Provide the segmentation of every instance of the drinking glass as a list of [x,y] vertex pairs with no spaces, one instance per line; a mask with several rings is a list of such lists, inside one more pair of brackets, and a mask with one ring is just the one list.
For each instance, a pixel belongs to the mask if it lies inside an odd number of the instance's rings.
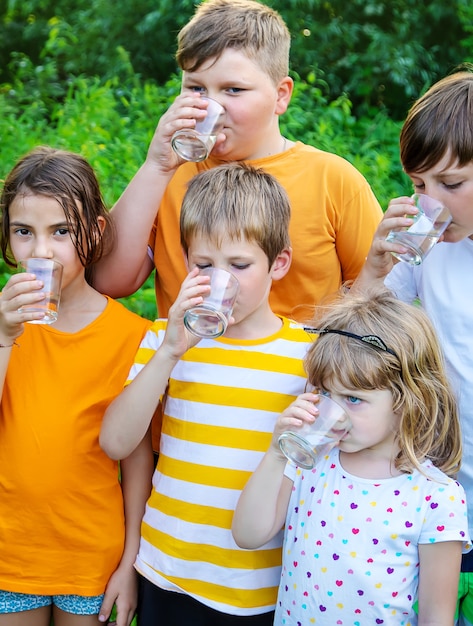
[[329,397],[320,395],[319,401],[316,405],[320,413],[313,423],[304,422],[302,426],[283,432],[278,439],[280,448],[286,457],[300,467],[306,469],[310,469],[314,467],[320,457],[325,456],[343,437],[349,430],[351,426],[349,418],[342,407]]
[[451,222],[452,216],[448,210],[441,202],[424,194],[413,194],[415,205],[420,211],[414,216],[412,216],[415,221],[409,228],[401,230],[394,230],[390,232],[386,238],[387,241],[397,243],[407,248],[407,252],[401,253],[392,251],[391,254],[400,260],[410,263],[412,265],[419,265],[425,258],[432,249]]
[[200,337],[215,338],[220,336],[225,333],[236,299],[238,293],[239,285],[238,281],[233,274],[223,269],[212,267],[208,267],[201,270],[201,274],[210,276],[210,293],[204,299],[202,303],[186,311],[184,317],[184,323],[187,329],[194,334]]
[[35,275],[37,280],[41,280],[43,284],[41,291],[45,291],[45,297],[38,302],[20,307],[19,312],[40,312],[44,313],[44,317],[40,319],[30,320],[29,323],[36,324],[52,324],[57,320],[60,297],[63,266],[58,262],[54,260],[43,258],[28,258],[28,259],[20,261],[19,265],[21,270]]
[[198,162],[205,160],[209,155],[215,144],[217,136],[224,126],[225,110],[218,102],[205,96],[201,96],[202,100],[208,101],[207,114],[204,119],[197,121],[194,129],[188,128],[182,129],[175,132],[171,140],[172,149],[183,159],[187,161]]

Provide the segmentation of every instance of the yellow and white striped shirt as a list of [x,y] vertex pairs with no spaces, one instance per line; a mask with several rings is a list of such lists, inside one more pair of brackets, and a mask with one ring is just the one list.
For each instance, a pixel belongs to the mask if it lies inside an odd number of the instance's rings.
[[[302,360],[313,337],[299,325],[282,317],[283,326],[276,334],[260,340],[204,339],[186,353],[172,371],[165,400],[159,459],[142,526],[142,535],[136,567],[142,575],[161,588],[188,594],[204,604],[225,613],[246,616],[274,610],[280,574],[282,533],[258,550],[241,550],[230,535],[233,512],[242,489],[269,446],[277,416],[304,390],[306,380]],[[166,327],[166,320],[157,320],[141,344],[127,383],[131,382],[161,344]]]

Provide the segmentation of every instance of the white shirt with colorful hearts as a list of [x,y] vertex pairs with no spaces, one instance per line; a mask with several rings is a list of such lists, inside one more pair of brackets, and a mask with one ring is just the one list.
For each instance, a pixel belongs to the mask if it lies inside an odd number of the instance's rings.
[[283,565],[274,625],[290,626],[366,626],[377,625],[416,626],[417,618],[413,606],[416,599],[418,583],[418,545],[444,541],[462,541],[466,552],[470,548],[469,543],[466,502],[463,487],[426,461],[422,466],[432,480],[418,472],[375,481],[350,475],[340,466],[338,450],[333,451],[312,470],[302,470],[288,463],[285,474],[295,482],[288,509],[283,550]]

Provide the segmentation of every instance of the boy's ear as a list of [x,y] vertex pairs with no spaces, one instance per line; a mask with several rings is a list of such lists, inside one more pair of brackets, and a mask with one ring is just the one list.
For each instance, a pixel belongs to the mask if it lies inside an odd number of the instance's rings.
[[278,115],[281,115],[286,112],[290,102],[293,90],[294,83],[292,77],[287,76],[279,82],[277,89],[277,97],[275,113]]
[[282,250],[278,255],[275,260],[271,268],[270,272],[272,280],[279,280],[283,278],[287,273],[290,267],[292,259],[292,247],[287,247]]

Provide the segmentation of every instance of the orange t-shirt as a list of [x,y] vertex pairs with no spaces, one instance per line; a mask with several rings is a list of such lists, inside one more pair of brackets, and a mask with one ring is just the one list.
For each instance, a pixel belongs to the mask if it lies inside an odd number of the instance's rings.
[[98,438],[104,410],[122,389],[137,349],[150,323],[109,298],[105,311],[92,323],[77,333],[65,333],[52,326],[25,324],[25,329],[11,353],[0,409],[0,590],[43,595],[63,594],[100,595],[121,559],[124,543],[124,518],[122,494],[118,478],[118,466],[100,448]]
[[[285,189],[291,202],[291,216],[289,232],[293,251],[292,265],[283,280],[273,282],[269,303],[275,313],[302,322],[311,320],[314,306],[337,291],[343,282],[355,279],[364,263],[375,231],[382,217],[382,211],[367,181],[349,162],[338,156],[298,142],[286,152],[248,162],[255,167],[260,167],[275,177]],[[189,181],[198,172],[220,165],[220,161],[210,158],[200,163],[185,163],[179,167],[166,189],[150,238],[156,269],[156,292],[159,317],[167,317],[169,308],[176,298],[183,280],[187,274],[180,242],[179,221],[181,204]]]

